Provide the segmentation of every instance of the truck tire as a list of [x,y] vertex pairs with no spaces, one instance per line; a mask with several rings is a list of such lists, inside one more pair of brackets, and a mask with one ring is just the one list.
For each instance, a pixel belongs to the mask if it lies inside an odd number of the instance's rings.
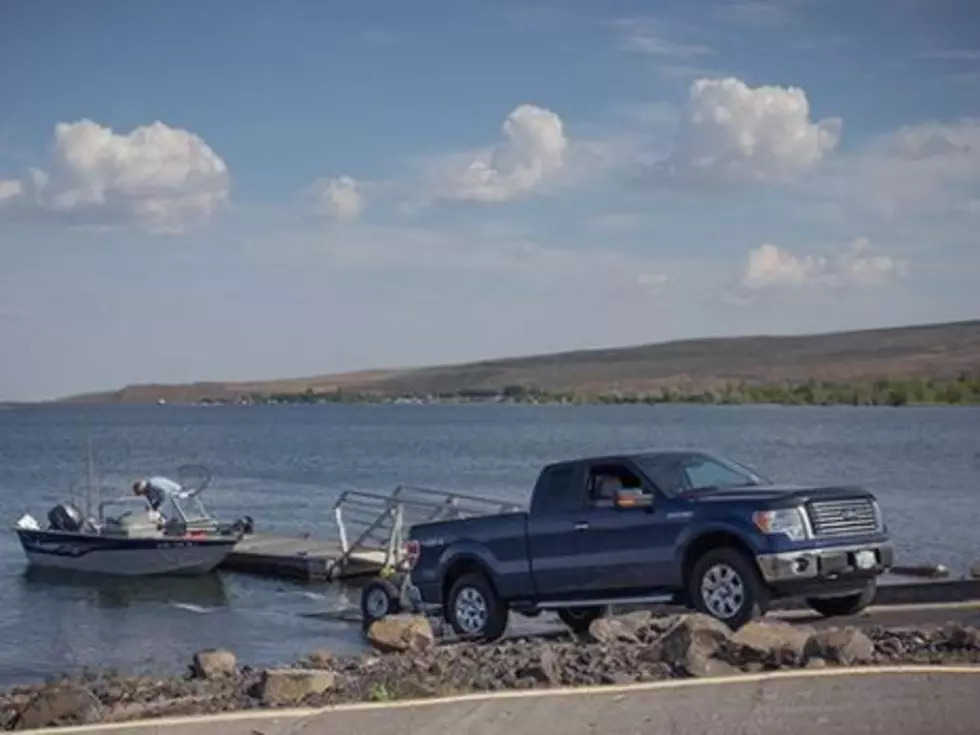
[[486,577],[479,573],[469,573],[463,575],[452,583],[444,604],[444,616],[458,636],[468,639],[475,639],[489,642],[499,639],[505,631],[508,623],[509,613],[507,605],[501,600]]
[[821,615],[827,617],[848,616],[857,614],[872,604],[876,596],[877,588],[877,580],[871,580],[862,591],[843,596],[814,598],[807,598],[806,603],[815,611]]
[[708,551],[697,560],[686,583],[689,598],[695,610],[719,619],[733,629],[738,629],[750,621],[764,614],[768,604],[768,593],[754,562],[742,551],[733,547],[725,546]]
[[364,587],[361,594],[360,604],[363,626],[366,630],[372,623],[387,616],[399,613],[401,608],[400,591],[394,583],[387,579],[376,579]]
[[563,608],[559,609],[557,613],[562,622],[567,626],[576,634],[581,635],[589,632],[590,626],[592,622],[604,616],[606,612],[606,608],[601,606],[595,606],[591,607],[585,607]]

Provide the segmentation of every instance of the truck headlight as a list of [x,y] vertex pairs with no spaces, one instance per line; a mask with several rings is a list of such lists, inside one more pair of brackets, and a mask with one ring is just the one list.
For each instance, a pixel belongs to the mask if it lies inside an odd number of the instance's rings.
[[880,506],[877,500],[873,500],[872,502],[876,523],[876,530],[879,532],[883,532],[887,530]]
[[783,534],[793,541],[801,541],[807,538],[806,527],[800,510],[796,508],[783,509],[755,512],[752,517],[754,525],[762,532],[770,535]]

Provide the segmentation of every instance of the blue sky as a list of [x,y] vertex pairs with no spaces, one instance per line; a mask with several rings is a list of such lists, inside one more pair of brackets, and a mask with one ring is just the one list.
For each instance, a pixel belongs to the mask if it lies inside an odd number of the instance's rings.
[[977,317],[980,305],[980,10],[969,0],[714,0],[710,2],[272,3],[251,0],[153,3],[0,2],[0,399],[33,399],[141,382],[279,377],[722,334],[805,332]]

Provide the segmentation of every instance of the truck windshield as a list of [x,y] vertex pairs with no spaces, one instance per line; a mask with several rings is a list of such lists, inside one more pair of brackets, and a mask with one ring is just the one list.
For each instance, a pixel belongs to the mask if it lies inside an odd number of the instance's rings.
[[661,491],[669,495],[675,495],[689,491],[741,487],[754,487],[769,484],[766,479],[730,460],[699,453],[665,453],[641,457],[636,460],[643,471]]

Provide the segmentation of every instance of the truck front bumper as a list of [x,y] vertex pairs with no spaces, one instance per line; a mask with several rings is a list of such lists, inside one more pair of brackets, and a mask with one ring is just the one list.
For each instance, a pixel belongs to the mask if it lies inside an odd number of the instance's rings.
[[852,582],[857,585],[886,571],[893,563],[893,546],[889,543],[866,544],[804,549],[757,555],[756,560],[764,581],[772,588],[789,592],[811,588],[818,589],[825,586],[847,585]]

